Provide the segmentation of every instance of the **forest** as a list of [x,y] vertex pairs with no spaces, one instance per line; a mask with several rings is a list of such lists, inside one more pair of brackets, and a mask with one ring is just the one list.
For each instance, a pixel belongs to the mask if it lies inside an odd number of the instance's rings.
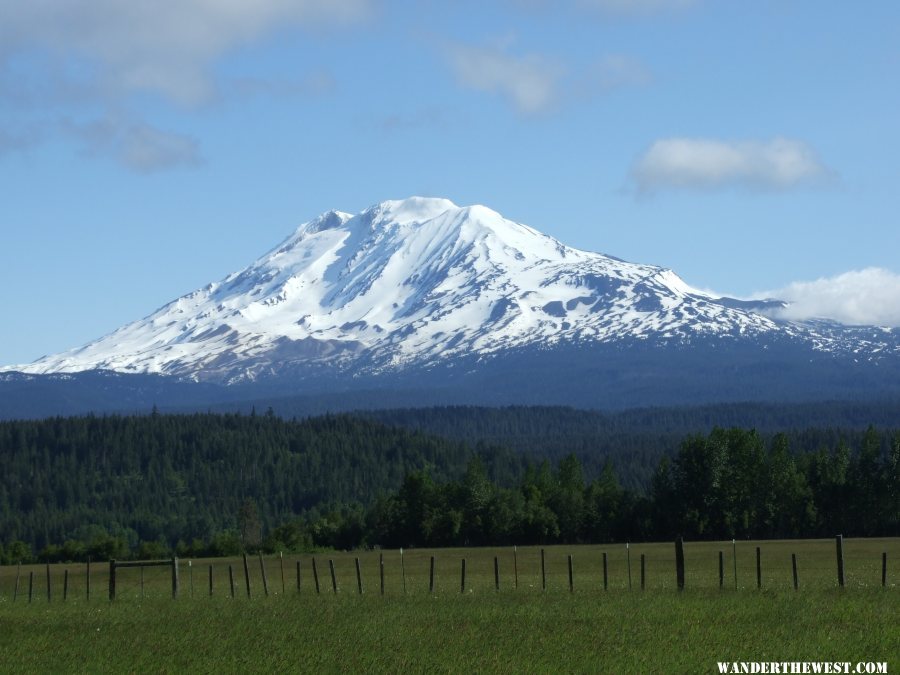
[[[553,451],[513,449],[496,433],[489,444],[447,439],[348,415],[285,421],[268,411],[262,415],[215,414],[82,417],[0,423],[0,448],[4,469],[0,484],[0,562],[45,561],[181,555],[226,555],[244,550],[297,551],[325,548],[612,542],[684,538],[699,539],[900,535],[900,435],[896,431],[816,429],[770,434],[735,427],[688,435],[662,444],[649,433],[592,454],[581,429],[579,451],[565,453],[565,428],[559,426]],[[535,411],[534,418],[551,424],[552,409]],[[514,425],[506,428],[507,439],[520,435]]]

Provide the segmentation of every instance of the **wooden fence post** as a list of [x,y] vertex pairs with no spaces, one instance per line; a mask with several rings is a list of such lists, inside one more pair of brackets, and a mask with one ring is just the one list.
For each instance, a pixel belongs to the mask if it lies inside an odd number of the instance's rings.
[[50,566],[49,561],[46,565],[46,583],[47,589],[46,587],[47,597],[48,603],[51,602],[52,597],[51,590],[51,579]]
[[189,589],[190,597],[193,598],[194,594],[193,573],[192,560],[188,560],[189,574]]
[[283,552],[279,552],[280,569],[282,588],[282,594],[286,593],[285,579],[284,568],[284,561]]
[[361,574],[360,565],[360,561],[358,557],[356,557],[355,560],[356,574],[358,586],[358,591],[359,595],[363,595],[363,588]]
[[296,578],[297,592],[299,593],[301,590],[301,561],[298,559],[296,562]]
[[762,585],[761,557],[761,550],[758,545],[756,548],[756,563],[757,579],[757,583],[758,589],[761,589]]
[[17,599],[20,579],[21,566],[21,562],[18,562],[17,568],[14,588],[13,601],[14,603]]
[[264,589],[264,594],[267,598],[269,595],[269,589],[266,570],[263,557],[262,551],[259,551],[258,554],[261,573]]
[[514,557],[514,589],[518,589],[518,578],[517,555],[517,548],[514,544],[514,551],[513,549]]
[[500,590],[499,569],[499,563],[498,556],[494,556],[494,566],[495,586],[495,590],[498,591]]
[[797,561],[796,554],[792,552],[792,568],[794,591],[798,590],[799,586],[798,570],[797,565]]
[[66,568],[64,571],[64,579],[63,596],[63,600],[66,601],[68,594],[68,588],[69,570]]
[[86,567],[86,600],[88,601],[90,600],[91,584],[91,577],[90,572],[91,560],[89,556],[87,560]]
[[213,595],[213,566],[211,563],[208,567],[209,596],[212,597]]
[[572,556],[570,553],[567,557],[568,571],[568,575],[569,587],[570,593],[574,591],[573,574],[573,563]]
[[546,591],[546,582],[545,559],[545,551],[542,547],[541,552],[541,570],[542,590]]
[[645,554],[642,553],[640,558],[641,574],[641,591],[645,591]]
[[30,605],[33,599],[33,575],[34,575],[33,571],[29,571],[29,586],[28,601]]
[[724,587],[724,554],[721,550],[718,552],[719,574],[719,587],[721,591]]
[[887,574],[887,552],[883,552],[882,557],[882,586],[886,588]]
[[333,591],[334,594],[337,594],[338,590],[333,559],[329,559],[329,565],[332,583]]
[[108,594],[110,602],[115,599],[116,591],[116,573],[115,560],[111,559],[109,565]]
[[630,560],[630,542],[627,542],[626,545],[627,571],[628,577],[628,587],[630,591],[632,588],[632,578]]
[[434,593],[434,582],[435,562],[435,558],[432,554],[430,557],[429,583],[429,593]]
[[380,588],[380,593],[383,597],[385,593],[384,570],[384,562],[383,553],[379,553],[379,566]]
[[400,551],[400,559],[402,580],[403,592],[405,594],[407,593],[407,589],[405,572],[405,568],[403,554],[403,549],[401,546]]
[[144,568],[140,566],[140,581],[141,599],[144,599]]
[[179,570],[179,561],[176,555],[172,560],[172,587],[173,599],[177,599],[179,594],[180,587]]
[[738,590],[737,560],[736,555],[736,540],[734,537],[732,541],[733,549],[733,558],[734,580],[734,584],[735,590]]
[[679,537],[675,543],[676,565],[676,575],[677,587],[679,591],[683,591],[685,587],[685,566],[683,544],[683,537]]
[[249,599],[251,596],[251,589],[249,569],[248,561],[246,551],[243,554],[243,565],[245,580],[247,596]]
[[838,534],[835,538],[836,544],[837,568],[838,582],[840,587],[844,589],[845,583],[843,547],[843,536]]
[[317,594],[320,594],[320,588],[319,579],[317,571],[317,564],[314,556],[312,559],[312,568],[314,580],[315,589]]
[[602,555],[603,577],[603,587],[605,591],[608,590],[608,566],[607,553],[603,551]]
[[233,567],[230,563],[228,566],[229,579],[230,591],[231,598],[234,599],[235,597],[235,587],[233,569]]
[[466,559],[462,557],[461,564],[461,577],[460,590],[461,594],[465,593],[466,585],[465,587],[466,567]]

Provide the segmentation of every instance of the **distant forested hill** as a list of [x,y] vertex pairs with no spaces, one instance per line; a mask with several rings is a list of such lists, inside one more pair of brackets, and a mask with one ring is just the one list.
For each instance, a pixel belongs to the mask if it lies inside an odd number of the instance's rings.
[[363,411],[354,413],[396,427],[411,429],[468,442],[508,447],[531,458],[557,461],[572,452],[582,462],[586,476],[591,479],[599,476],[606,461],[612,462],[622,486],[641,491],[647,487],[661,457],[674,455],[683,439],[690,434],[708,433],[717,427],[724,428],[738,427],[756,430],[766,437],[785,432],[794,452],[809,452],[835,447],[841,440],[853,447],[858,447],[868,426],[886,430],[885,439],[891,436],[890,430],[900,429],[900,402],[893,401],[772,404],[749,403],[638,409],[612,413],[563,407],[489,407],[453,406]]
[[[438,480],[458,479],[476,452],[464,443],[343,416],[330,416],[301,421],[286,421],[271,415],[153,415],[137,417],[81,417],[0,423],[0,543],[19,539],[37,549],[72,538],[90,540],[92,528],[123,535],[132,542],[208,538],[220,531],[237,528],[239,511],[247,500],[257,505],[261,528],[267,529],[309,510],[339,504],[368,504],[378,495],[398,488],[408,472],[426,470]],[[518,479],[524,470],[524,459],[508,451],[480,446],[480,457],[491,479],[507,485]]]

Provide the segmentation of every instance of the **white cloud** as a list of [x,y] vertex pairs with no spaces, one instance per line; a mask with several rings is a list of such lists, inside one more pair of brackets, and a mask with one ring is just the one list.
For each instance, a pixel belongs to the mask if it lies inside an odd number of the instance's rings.
[[631,176],[640,193],[651,193],[663,188],[688,189],[715,189],[734,186],[758,189],[782,190],[822,180],[832,173],[819,159],[811,147],[801,141],[783,138],[777,138],[767,141],[726,141],[698,138],[669,138],[655,141],[632,168]]
[[560,97],[559,84],[564,72],[560,66],[539,55],[513,56],[502,47],[485,47],[456,44],[447,47],[448,59],[460,85],[468,88],[500,95],[508,100],[519,111],[526,114],[534,114],[547,111],[556,105]]
[[0,0],[0,56],[37,49],[65,60],[76,58],[84,61],[87,69],[96,69],[97,76],[107,90],[120,93],[153,92],[183,104],[195,104],[209,99],[214,91],[211,69],[214,62],[230,50],[250,43],[267,33],[303,24],[352,21],[362,17],[371,9],[369,0],[29,0]]
[[159,129],[143,122],[114,116],[83,124],[67,121],[62,124],[63,132],[79,141],[86,155],[110,158],[129,169],[141,173],[150,173],[173,168],[197,166],[203,162],[197,141],[188,136]]
[[762,297],[776,297],[789,303],[787,307],[776,314],[780,318],[798,320],[818,318],[826,318],[852,325],[900,326],[900,275],[884,269],[875,267],[843,273],[837,276],[804,282],[795,282],[780,290],[759,295]]

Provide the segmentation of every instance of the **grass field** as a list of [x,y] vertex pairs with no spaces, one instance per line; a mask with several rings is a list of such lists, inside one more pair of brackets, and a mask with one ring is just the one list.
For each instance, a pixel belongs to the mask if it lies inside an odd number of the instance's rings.
[[[352,671],[527,672],[716,672],[716,661],[887,661],[891,672],[900,672],[900,539],[845,540],[846,589],[837,589],[834,540],[737,543],[738,588],[735,592],[731,543],[686,543],[687,591],[676,592],[673,544],[631,545],[632,588],[629,592],[625,546],[547,547],[547,592],[541,591],[540,548],[517,549],[518,588],[514,588],[513,549],[452,549],[404,551],[405,595],[398,551],[385,551],[385,597],[379,594],[378,552],[317,554],[321,594],[315,594],[309,556],[284,556],[284,593],[279,556],[265,558],[270,596],[264,597],[258,559],[250,559],[252,598],[247,599],[241,559],[181,562],[181,598],[172,602],[170,574],[166,568],[147,568],[142,599],[139,569],[118,570],[117,601],[106,601],[108,565],[92,565],[92,600],[85,600],[84,564],[52,567],[52,601],[47,604],[45,566],[21,567],[18,599],[12,603],[16,567],[0,569],[0,672]],[[725,551],[726,590],[718,589],[718,550]],[[755,546],[762,550],[763,590],[756,589]],[[797,553],[801,591],[793,591],[790,553]],[[888,552],[888,588],[881,588],[881,552]],[[360,558],[365,594],[358,596],[354,558]],[[435,594],[428,593],[430,556],[436,559]],[[602,552],[609,562],[609,591],[602,590]],[[70,569],[69,600],[62,602],[63,568]],[[228,564],[234,568],[237,594],[232,601],[228,586]],[[567,555],[573,555],[574,593],[568,591]],[[646,555],[646,589],[640,592],[640,554]],[[460,560],[467,561],[466,593],[460,593]],[[328,559],[334,561],[339,593],[332,593]],[[494,555],[500,566],[500,592],[494,590]],[[33,602],[27,600],[28,572],[34,572]],[[214,595],[208,595],[208,565],[214,569]],[[301,560],[301,589],[296,584],[296,561]]]

